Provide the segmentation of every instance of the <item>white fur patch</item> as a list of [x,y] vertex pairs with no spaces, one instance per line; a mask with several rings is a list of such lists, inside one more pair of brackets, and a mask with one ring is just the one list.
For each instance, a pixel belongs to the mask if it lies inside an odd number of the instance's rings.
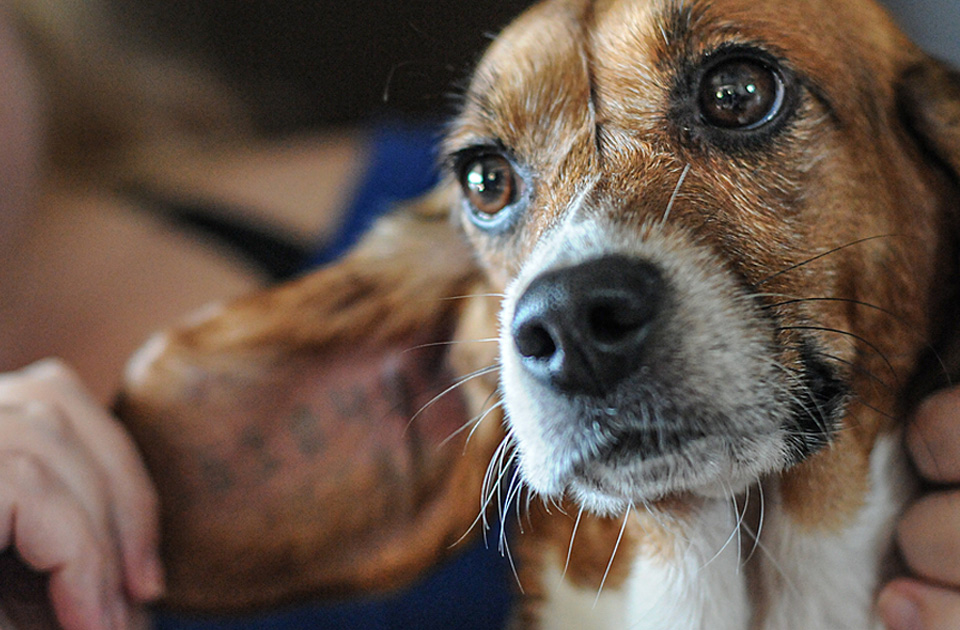
[[864,630],[882,627],[874,614],[874,597],[884,573],[883,564],[891,550],[891,541],[896,518],[912,491],[911,475],[907,469],[898,434],[881,437],[871,456],[871,487],[864,506],[853,525],[836,535],[804,532],[793,526],[783,514],[774,512],[768,521],[763,539],[767,556],[763,558],[763,588],[772,603],[769,616],[760,627],[764,630]]
[[628,624],[624,627],[633,630],[742,630],[747,627],[749,616],[745,586],[745,575],[740,569],[741,558],[736,529],[736,512],[729,501],[713,500],[706,503],[680,537],[675,561],[669,563],[660,558],[638,557],[629,582]]
[[872,455],[872,487],[864,507],[853,524],[836,536],[800,531],[778,508],[775,497],[769,497],[761,543],[750,562],[759,563],[757,591],[763,593],[770,606],[764,619],[755,619],[745,571],[740,567],[747,550],[741,548],[734,535],[736,515],[729,501],[709,500],[687,526],[678,531],[673,560],[642,554],[635,558],[629,579],[620,589],[605,589],[598,599],[596,591],[577,587],[563,579],[558,553],[543,578],[546,592],[542,630],[878,630],[882,627],[873,612],[876,589],[884,578],[884,562],[889,556],[893,527],[897,516],[913,489],[897,435],[881,437]]
[[543,628],[553,630],[602,630],[626,627],[628,595],[624,590],[606,589],[598,597],[596,591],[576,586],[563,578],[561,563],[549,563],[543,577],[545,590],[548,594],[542,617]]
[[560,562],[549,564],[544,579],[546,595],[542,618],[544,630],[746,630],[749,617],[744,574],[739,571],[740,553],[735,537],[736,521],[734,510],[729,502],[717,500],[706,502],[690,524],[677,533],[677,543],[671,559],[641,554],[635,558],[628,581],[619,589],[605,588],[598,598],[596,591],[575,586],[563,579]]

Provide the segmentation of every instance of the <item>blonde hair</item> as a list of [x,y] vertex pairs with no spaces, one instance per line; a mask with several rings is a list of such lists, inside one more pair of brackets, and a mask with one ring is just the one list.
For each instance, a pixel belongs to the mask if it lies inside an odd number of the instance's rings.
[[98,178],[115,176],[137,161],[145,146],[183,141],[198,142],[246,133],[249,123],[238,100],[223,83],[193,60],[160,55],[135,37],[123,35],[105,5],[95,0],[9,0],[16,27],[22,34],[39,79],[49,166],[56,171]]

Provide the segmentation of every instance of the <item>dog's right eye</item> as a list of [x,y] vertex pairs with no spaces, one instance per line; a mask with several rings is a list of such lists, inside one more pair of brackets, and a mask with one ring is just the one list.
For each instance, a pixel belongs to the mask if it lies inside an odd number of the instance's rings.
[[499,154],[484,154],[465,161],[459,171],[460,184],[471,209],[479,221],[491,221],[502,211],[517,200],[519,191],[518,179],[511,163],[507,158]]

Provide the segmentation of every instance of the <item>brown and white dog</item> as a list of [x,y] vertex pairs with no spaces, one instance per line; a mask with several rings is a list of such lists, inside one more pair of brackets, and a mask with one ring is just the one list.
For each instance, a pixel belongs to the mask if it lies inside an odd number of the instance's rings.
[[[876,587],[895,567],[891,527],[912,486],[899,446],[898,422],[920,394],[947,380],[955,359],[960,151],[960,80],[917,49],[870,0],[545,0],[506,29],[482,59],[444,146],[448,176],[434,195],[383,220],[345,261],[285,286],[222,307],[154,338],[132,362],[121,408],[162,489],[171,605],[214,610],[259,606],[294,597],[386,589],[414,577],[446,555],[492,497],[535,496],[513,545],[524,594],[514,620],[522,628],[746,629],[859,630],[878,626],[871,608]],[[515,459],[520,477],[506,475]]]

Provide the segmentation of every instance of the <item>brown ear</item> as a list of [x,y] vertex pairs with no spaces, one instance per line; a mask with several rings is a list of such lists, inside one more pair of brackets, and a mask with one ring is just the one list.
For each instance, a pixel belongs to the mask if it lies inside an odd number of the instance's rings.
[[161,493],[164,560],[167,564],[170,606],[189,609],[228,611],[274,604],[306,596],[338,596],[400,585],[449,554],[480,512],[480,488],[488,459],[500,439],[499,416],[487,418],[467,443],[470,428],[460,431],[469,420],[494,404],[495,374],[485,375],[443,394],[460,376],[496,363],[496,344],[469,342],[492,336],[497,304],[488,297],[462,298],[483,292],[471,254],[449,223],[441,192],[431,199],[380,221],[360,247],[340,263],[286,285],[230,304],[194,323],[158,335],[133,360],[117,409],[142,449]]
[[956,178],[960,178],[960,72],[934,59],[926,59],[907,70],[902,78],[898,93],[901,110],[908,126],[927,151],[951,170]]
[[897,92],[901,115],[912,138],[918,143],[928,163],[934,166],[934,170],[946,175],[942,195],[942,212],[940,217],[939,262],[936,266],[941,276],[936,280],[937,295],[933,296],[936,319],[932,324],[934,332],[930,350],[922,359],[908,397],[912,400],[918,401],[935,389],[955,381],[960,374],[960,328],[956,325],[960,316],[960,199],[960,72],[934,59],[925,58],[904,72]]

